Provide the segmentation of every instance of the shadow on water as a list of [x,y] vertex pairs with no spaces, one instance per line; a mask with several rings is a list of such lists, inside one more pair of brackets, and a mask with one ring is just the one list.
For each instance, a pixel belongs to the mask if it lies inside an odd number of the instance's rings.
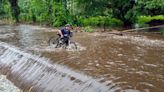
[[[3,45],[4,43],[0,45],[2,49],[0,54],[1,70],[3,73],[7,74],[9,79],[10,79],[19,86],[23,87],[26,91],[30,89],[30,87],[32,91],[36,91],[43,92],[40,90],[56,90],[52,92],[80,92],[79,90],[83,90],[81,92],[99,92],[98,90],[102,90],[100,92],[111,91],[118,92],[163,92],[164,88],[164,48],[164,37],[163,35],[147,33],[146,34],[134,33],[128,33],[121,36],[113,34],[103,33],[75,33],[73,39],[77,42],[80,49],[76,51],[69,51],[61,49],[55,49],[48,46],[47,42],[49,38],[56,35],[56,31],[49,28],[44,28],[36,26],[23,25],[15,26],[6,26],[2,25],[4,26],[0,26],[0,41],[7,43],[7,45]],[[42,56],[47,58],[51,60],[49,60],[25,53],[28,52],[33,54]],[[20,48],[26,52],[20,51],[9,45],[13,45]],[[83,73],[93,77],[92,78],[84,75]],[[71,70],[63,66],[71,67]],[[80,73],[76,73],[72,71],[80,71]],[[51,64],[45,61],[51,62]]]

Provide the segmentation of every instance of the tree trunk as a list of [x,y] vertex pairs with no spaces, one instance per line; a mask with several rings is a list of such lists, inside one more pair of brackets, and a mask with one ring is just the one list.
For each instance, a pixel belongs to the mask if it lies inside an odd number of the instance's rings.
[[15,18],[16,22],[19,22],[19,12],[20,14],[18,3],[17,4],[18,0],[9,0],[10,4],[11,4],[12,12],[12,16]]

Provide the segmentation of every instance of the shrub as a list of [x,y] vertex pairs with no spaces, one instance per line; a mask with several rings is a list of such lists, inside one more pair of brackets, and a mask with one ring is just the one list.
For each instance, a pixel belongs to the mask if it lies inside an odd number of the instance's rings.
[[120,26],[124,23],[123,22],[115,18],[108,17],[102,16],[98,16],[96,17],[92,17],[80,19],[81,24],[84,26],[113,26],[111,27]]
[[160,31],[163,35],[164,33],[164,29],[163,27]]
[[156,16],[140,16],[137,18],[137,22],[141,28],[142,27],[147,26],[147,24],[145,23],[151,22],[153,20],[160,20],[164,21],[164,15],[160,15]]
[[89,26],[86,27],[85,26],[83,30],[86,32],[94,32],[94,30]]

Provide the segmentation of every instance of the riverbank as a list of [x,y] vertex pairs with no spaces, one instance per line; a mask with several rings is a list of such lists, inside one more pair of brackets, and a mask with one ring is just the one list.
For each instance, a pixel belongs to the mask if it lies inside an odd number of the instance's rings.
[[[125,32],[129,32],[133,33],[131,32],[147,33],[164,34],[164,25],[156,25],[158,26],[143,27],[138,28],[126,27],[100,27],[90,26],[84,27],[74,26],[74,29],[72,29],[76,32],[111,32],[112,34],[116,32],[116,34],[122,34],[122,32],[127,33]],[[35,23],[31,21],[30,23],[30,21],[28,22],[20,21],[22,22],[17,23],[13,20],[12,20],[2,19],[4,20],[0,20],[0,25],[26,25],[39,26],[43,28],[51,28],[51,30],[62,29],[60,28],[64,26],[58,27],[54,27],[51,25],[49,25],[45,23]]]

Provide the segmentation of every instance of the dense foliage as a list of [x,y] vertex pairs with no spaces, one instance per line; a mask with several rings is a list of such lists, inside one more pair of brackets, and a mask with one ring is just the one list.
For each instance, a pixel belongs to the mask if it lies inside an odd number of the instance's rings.
[[[0,19],[5,19],[3,18],[9,19],[13,19],[17,21],[27,22],[31,22],[44,24],[56,26],[61,26],[67,23],[69,23],[78,26],[122,26],[120,25],[128,26],[132,26],[133,24],[140,23],[145,23],[143,22],[139,22],[143,20],[143,17],[140,16],[155,16],[159,15],[163,18],[164,16],[162,16],[164,13],[164,0],[0,0]],[[151,19],[146,19],[147,23]]]
[[146,26],[149,22],[154,21],[158,21],[159,20],[164,21],[164,15],[159,15],[157,16],[138,16],[137,21],[138,24],[142,27],[142,26]]

